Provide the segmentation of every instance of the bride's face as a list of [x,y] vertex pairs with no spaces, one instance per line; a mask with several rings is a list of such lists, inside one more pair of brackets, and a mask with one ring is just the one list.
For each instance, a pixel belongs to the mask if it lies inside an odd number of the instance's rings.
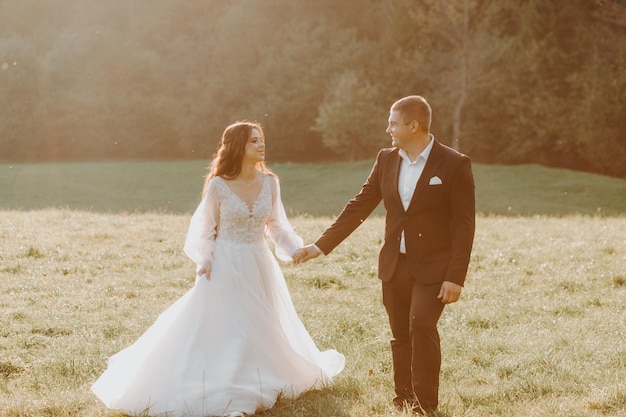
[[250,136],[245,147],[244,160],[248,159],[251,162],[260,162],[265,160],[265,141],[258,130],[255,128],[253,128]]

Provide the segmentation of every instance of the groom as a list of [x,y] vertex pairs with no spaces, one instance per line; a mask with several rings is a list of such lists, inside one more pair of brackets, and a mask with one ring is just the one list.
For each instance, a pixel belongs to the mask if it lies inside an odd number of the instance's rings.
[[379,256],[379,277],[382,281],[383,303],[387,312],[392,334],[391,346],[396,396],[392,402],[400,409],[409,407],[419,414],[434,412],[437,408],[441,354],[437,323],[445,305],[458,301],[466,276],[473,242],[475,223],[474,183],[470,158],[436,141],[430,132],[431,107],[422,96],[408,96],[397,101],[391,106],[386,133],[391,135],[392,147],[380,150],[370,174],[360,192],[349,201],[337,219],[313,245],[308,245],[295,253],[294,262],[303,262],[323,254],[327,255],[365,220],[382,200],[386,210],[385,237]]

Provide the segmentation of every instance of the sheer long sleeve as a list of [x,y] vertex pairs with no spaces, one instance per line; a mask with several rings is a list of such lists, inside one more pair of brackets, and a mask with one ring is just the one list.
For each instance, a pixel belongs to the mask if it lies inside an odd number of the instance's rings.
[[214,181],[210,181],[205,195],[191,218],[190,224],[184,247],[184,251],[190,259],[197,264],[199,269],[210,264],[213,258],[215,247],[215,240],[217,235],[219,218],[220,202],[219,191]]
[[287,218],[280,194],[280,188],[277,178],[271,177],[272,193],[272,209],[267,222],[267,233],[275,245],[275,252],[277,257],[284,261],[291,261],[295,251],[303,246],[303,241],[301,237],[297,235]]

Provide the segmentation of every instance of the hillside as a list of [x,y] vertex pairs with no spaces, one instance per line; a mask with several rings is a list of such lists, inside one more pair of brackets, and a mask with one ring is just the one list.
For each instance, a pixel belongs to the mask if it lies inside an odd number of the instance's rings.
[[[31,210],[54,207],[101,212],[142,212],[151,211],[177,213],[190,213],[198,203],[206,165],[206,161],[180,162],[120,162],[21,164],[0,164],[0,210]],[[476,185],[477,211],[482,214],[513,215],[544,215],[557,216],[576,214],[612,216],[626,214],[626,180],[569,170],[548,168],[536,165],[502,166],[474,164]],[[283,200],[289,214],[307,214],[313,216],[332,216],[337,214],[348,199],[358,192],[371,168],[372,161],[360,161],[351,163],[299,164],[271,164],[271,168],[281,177]],[[382,214],[382,206],[376,212]]]

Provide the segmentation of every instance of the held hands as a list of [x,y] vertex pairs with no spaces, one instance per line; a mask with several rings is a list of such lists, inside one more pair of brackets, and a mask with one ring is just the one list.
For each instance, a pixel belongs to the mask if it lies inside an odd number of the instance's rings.
[[462,290],[462,286],[449,281],[444,281],[442,285],[439,293],[437,297],[441,300],[442,303],[446,304],[450,304],[456,302],[459,298]]
[[302,263],[314,258],[318,257],[320,254],[315,247],[311,244],[303,247],[297,250],[292,256],[293,262],[297,264]]

